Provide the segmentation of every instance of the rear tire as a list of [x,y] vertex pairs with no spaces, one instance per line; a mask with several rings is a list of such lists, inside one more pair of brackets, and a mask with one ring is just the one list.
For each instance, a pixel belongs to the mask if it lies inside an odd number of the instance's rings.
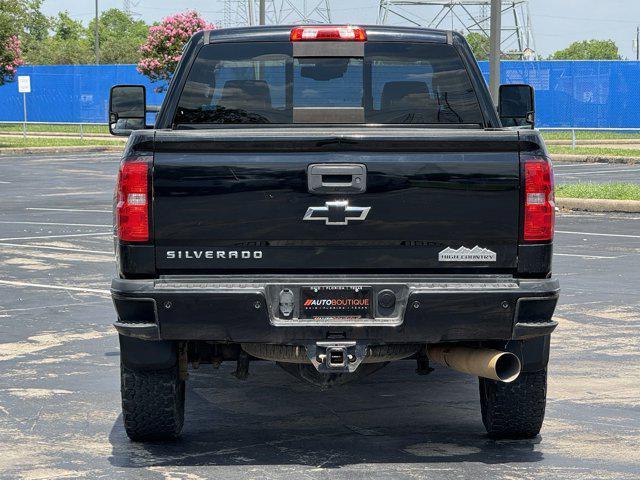
[[523,373],[513,382],[507,383],[481,378],[479,383],[482,419],[487,432],[491,438],[500,439],[529,439],[538,435],[543,424],[546,402],[547,373],[546,369],[537,372]]
[[125,429],[129,438],[134,441],[169,440],[177,438],[182,430],[184,421],[185,381],[181,380],[177,366],[162,370],[142,370],[129,368],[121,365],[121,387],[123,418]]

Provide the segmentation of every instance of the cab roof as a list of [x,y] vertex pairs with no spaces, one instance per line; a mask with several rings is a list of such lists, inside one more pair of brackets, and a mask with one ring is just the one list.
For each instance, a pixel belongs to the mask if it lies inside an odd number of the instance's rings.
[[[439,43],[453,43],[453,39],[459,36],[458,32],[417,27],[384,26],[378,25],[352,25],[365,29],[367,34],[367,42],[416,42]],[[290,41],[290,35],[293,28],[306,25],[271,25],[267,26],[260,26],[228,28],[208,30],[201,33],[205,44],[214,42],[263,41]],[[342,26],[346,24],[336,24],[333,26]],[[323,27],[333,25],[322,24]]]

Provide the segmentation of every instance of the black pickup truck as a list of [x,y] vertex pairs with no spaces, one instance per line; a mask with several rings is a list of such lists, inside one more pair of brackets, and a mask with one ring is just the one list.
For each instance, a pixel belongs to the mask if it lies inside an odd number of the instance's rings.
[[393,360],[413,360],[419,374],[430,373],[430,360],[479,377],[482,418],[490,437],[523,438],[538,435],[544,417],[549,342],[560,285],[550,274],[555,211],[552,166],[540,134],[534,129],[533,92],[527,85],[504,85],[497,111],[465,38],[454,32],[416,28],[325,26],[256,27],[198,32],[188,44],[152,127],[146,126],[145,88],[131,85],[112,87],[109,117],[111,132],[130,136],[121,163],[115,197],[115,245],[119,273],[111,288],[120,338],[123,418],[127,433],[134,441],[176,437],[183,427],[186,378],[189,366],[237,361],[236,376],[246,378],[251,361],[273,361],[293,375],[322,387],[335,386],[372,373]]

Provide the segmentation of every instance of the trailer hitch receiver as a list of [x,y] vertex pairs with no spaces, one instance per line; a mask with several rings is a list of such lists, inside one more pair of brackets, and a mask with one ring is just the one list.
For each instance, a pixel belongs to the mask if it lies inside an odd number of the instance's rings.
[[330,341],[320,341],[313,344],[307,345],[306,348],[308,357],[311,362],[320,373],[353,373],[364,359],[366,352],[366,345],[357,343],[356,341],[344,341],[340,342]]

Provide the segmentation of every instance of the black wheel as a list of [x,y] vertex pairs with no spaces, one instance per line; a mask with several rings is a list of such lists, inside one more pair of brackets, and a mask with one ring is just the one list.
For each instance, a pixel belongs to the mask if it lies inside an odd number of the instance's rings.
[[545,411],[546,402],[547,370],[537,372],[523,373],[513,382],[507,383],[481,378],[479,383],[482,418],[485,427],[490,437],[498,439],[522,439],[533,438],[540,432],[543,422]]
[[130,439],[134,441],[168,440],[177,438],[182,430],[184,421],[185,381],[181,380],[177,366],[163,370],[143,370],[133,369],[121,365],[121,392],[122,398],[123,420],[126,432]]

